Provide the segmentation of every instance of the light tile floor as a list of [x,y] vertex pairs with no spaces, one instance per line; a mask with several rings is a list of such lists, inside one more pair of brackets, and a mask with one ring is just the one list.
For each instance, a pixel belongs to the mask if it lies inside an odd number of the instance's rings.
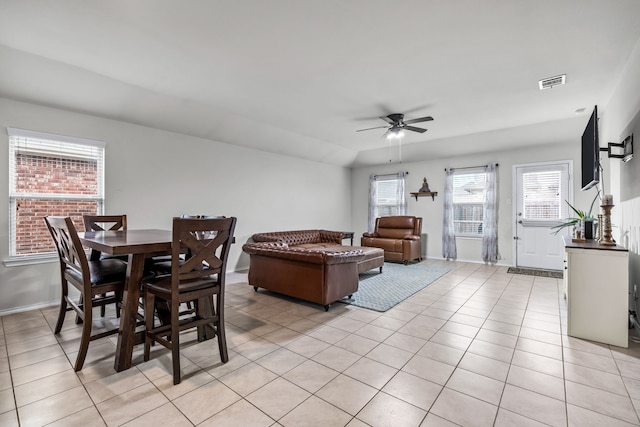
[[[231,361],[221,365],[215,340],[197,344],[193,331],[182,337],[182,384],[173,386],[168,351],[155,345],[150,362],[143,362],[140,347],[134,351],[134,367],[118,374],[113,369],[114,337],[92,342],[84,369],[76,375],[71,368],[77,352],[80,329],[69,314],[62,333],[55,337],[51,332],[58,312],[56,307],[0,317],[0,425],[111,426],[351,426],[620,426],[639,425],[640,393],[640,346],[632,341],[628,350],[573,338],[566,336],[566,302],[561,294],[562,280],[507,274],[506,268],[464,263],[451,263],[455,270],[384,314],[338,303],[327,313],[320,307],[260,291],[256,293],[246,282],[246,274],[230,273],[226,296],[227,333]],[[113,313],[109,313],[106,322],[114,321]]]

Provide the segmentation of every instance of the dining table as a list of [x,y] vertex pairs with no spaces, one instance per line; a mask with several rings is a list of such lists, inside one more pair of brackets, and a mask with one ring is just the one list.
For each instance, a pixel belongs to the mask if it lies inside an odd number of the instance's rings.
[[145,269],[145,260],[155,255],[165,255],[170,253],[172,244],[172,234],[171,230],[151,229],[129,229],[114,231],[91,231],[78,233],[81,242],[85,247],[113,256],[128,256],[125,290],[124,290],[114,365],[114,369],[119,372],[128,369],[132,366],[132,355],[134,346],[144,341],[144,331],[136,332],[141,284]]

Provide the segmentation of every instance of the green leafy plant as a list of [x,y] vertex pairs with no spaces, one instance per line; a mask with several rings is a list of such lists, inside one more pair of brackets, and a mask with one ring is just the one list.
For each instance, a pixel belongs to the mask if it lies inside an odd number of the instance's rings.
[[592,214],[592,211],[595,204],[596,200],[598,200],[600,193],[599,189],[595,196],[590,205],[588,212],[578,209],[572,205],[566,200],[565,201],[575,214],[575,216],[573,217],[566,218],[564,223],[559,224],[550,228],[556,230],[553,234],[558,234],[561,230],[567,227],[571,227],[576,225],[581,221],[592,221],[596,219]]

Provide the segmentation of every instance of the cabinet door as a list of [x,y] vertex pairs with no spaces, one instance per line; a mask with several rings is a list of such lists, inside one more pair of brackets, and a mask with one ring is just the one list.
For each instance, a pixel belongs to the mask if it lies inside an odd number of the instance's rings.
[[624,347],[628,347],[628,253],[623,251],[577,249],[567,248],[568,264],[568,335],[608,344]]
[[569,284],[569,280],[568,259],[568,255],[567,251],[564,252],[563,263],[563,288],[564,296],[565,300],[568,300]]

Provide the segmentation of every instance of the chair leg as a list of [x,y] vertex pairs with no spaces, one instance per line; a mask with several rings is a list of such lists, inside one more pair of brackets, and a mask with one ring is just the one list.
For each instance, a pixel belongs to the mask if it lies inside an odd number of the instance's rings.
[[92,308],[91,301],[84,301],[84,310],[83,329],[81,339],[80,347],[79,351],[74,368],[76,372],[81,370],[83,366],[86,357],[91,336],[92,322]]
[[144,294],[144,310],[145,332],[145,337],[143,358],[144,362],[149,360],[150,350],[152,340],[148,333],[153,329],[154,319],[154,312],[155,296],[149,292],[145,289]]
[[[84,306],[83,295],[81,294],[78,300],[78,306],[82,308],[82,310]],[[76,316],[75,323],[78,324],[82,323],[82,319],[76,312]]]
[[[101,305],[100,308],[100,313],[101,317],[104,317],[106,313],[106,307],[105,305]],[[101,296],[104,298],[106,298],[107,294],[102,294]]]
[[179,334],[180,330],[179,319],[179,305],[176,300],[176,302],[171,304],[171,345],[173,369],[173,380],[175,386],[181,382],[180,361],[180,353]]
[[213,313],[218,315],[218,320],[216,326],[216,330],[218,341],[218,345],[222,363],[227,363],[229,359],[228,354],[226,339],[225,325],[224,318],[224,307],[221,307],[219,295],[215,297],[216,299],[216,306],[211,306],[216,308],[216,313]]
[[66,282],[63,282],[62,289],[62,293],[60,306],[59,313],[55,328],[54,333],[57,334],[61,331],[66,314],[67,308],[68,286]]
[[116,299],[115,310],[116,308],[116,317],[119,318],[120,318],[121,312],[121,305],[123,298],[123,292],[121,291],[115,291]]

